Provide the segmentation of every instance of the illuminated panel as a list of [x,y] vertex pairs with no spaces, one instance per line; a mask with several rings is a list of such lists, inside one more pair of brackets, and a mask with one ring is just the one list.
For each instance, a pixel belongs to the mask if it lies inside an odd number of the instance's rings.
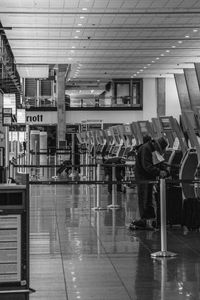
[[16,113],[16,98],[15,94],[4,94],[3,97],[3,107],[6,108],[11,108],[12,110],[12,114],[15,115]]
[[148,131],[146,122],[139,122],[140,129],[142,133],[147,133]]
[[160,119],[163,129],[164,130],[172,130],[169,118],[162,118]]
[[17,109],[17,123],[24,124],[26,123],[26,114],[25,109]]
[[126,124],[125,126],[124,124],[124,130],[125,134],[131,134],[131,128],[130,124]]

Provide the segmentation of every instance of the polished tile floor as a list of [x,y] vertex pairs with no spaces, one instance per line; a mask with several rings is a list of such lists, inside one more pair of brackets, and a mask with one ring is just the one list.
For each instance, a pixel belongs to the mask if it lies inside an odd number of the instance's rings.
[[151,254],[160,250],[160,231],[139,231],[131,232],[126,228],[131,219],[137,215],[137,196],[134,189],[124,193],[118,192],[115,198],[120,209],[108,209],[107,206],[112,202],[111,196],[107,194],[106,187],[101,186],[100,197],[100,206],[106,210],[97,211],[93,209],[96,205],[96,191],[94,186],[79,185],[31,185],[30,191],[30,286],[37,291],[30,295],[30,300],[147,300],[171,300],[200,299],[200,232],[189,232],[185,234],[181,228],[169,229],[167,236],[168,250],[178,254],[175,258],[152,259]]

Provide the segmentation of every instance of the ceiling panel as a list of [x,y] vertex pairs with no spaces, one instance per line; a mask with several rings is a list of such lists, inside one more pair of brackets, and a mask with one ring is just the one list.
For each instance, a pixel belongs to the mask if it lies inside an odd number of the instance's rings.
[[[183,70],[178,64],[183,66],[199,61],[200,51],[200,3],[196,0],[185,1],[181,0],[64,0],[10,0],[6,1],[0,0],[0,19],[3,27],[12,27],[12,30],[4,30],[13,51],[18,68],[21,75],[28,74],[28,66],[32,70],[35,63],[35,69],[40,65],[68,63],[72,64],[71,80],[73,80],[74,73],[78,64],[83,64],[85,72],[79,72],[78,78],[95,77],[99,74],[106,79],[110,76],[141,77],[155,76],[160,72],[168,75],[172,72]],[[22,68],[25,64],[26,72]]]

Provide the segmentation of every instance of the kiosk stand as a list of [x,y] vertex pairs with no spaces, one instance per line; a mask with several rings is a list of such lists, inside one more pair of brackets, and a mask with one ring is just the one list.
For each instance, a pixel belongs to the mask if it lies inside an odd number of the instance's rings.
[[16,179],[20,180],[20,184],[1,184],[0,187],[0,300],[29,300],[29,293],[34,292],[29,286],[29,196],[28,175],[23,173],[23,177],[17,175]]

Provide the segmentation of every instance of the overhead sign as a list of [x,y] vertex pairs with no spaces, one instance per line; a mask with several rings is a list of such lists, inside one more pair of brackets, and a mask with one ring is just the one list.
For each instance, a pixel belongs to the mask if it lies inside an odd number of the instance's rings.
[[16,96],[15,94],[11,94],[5,93],[3,96],[3,107],[6,108],[11,108],[12,110],[11,112],[14,116],[16,113]]
[[25,124],[26,122],[26,113],[25,109],[17,109],[17,123],[21,124]]
[[3,125],[6,126],[10,126],[12,123],[12,108],[3,108]]

